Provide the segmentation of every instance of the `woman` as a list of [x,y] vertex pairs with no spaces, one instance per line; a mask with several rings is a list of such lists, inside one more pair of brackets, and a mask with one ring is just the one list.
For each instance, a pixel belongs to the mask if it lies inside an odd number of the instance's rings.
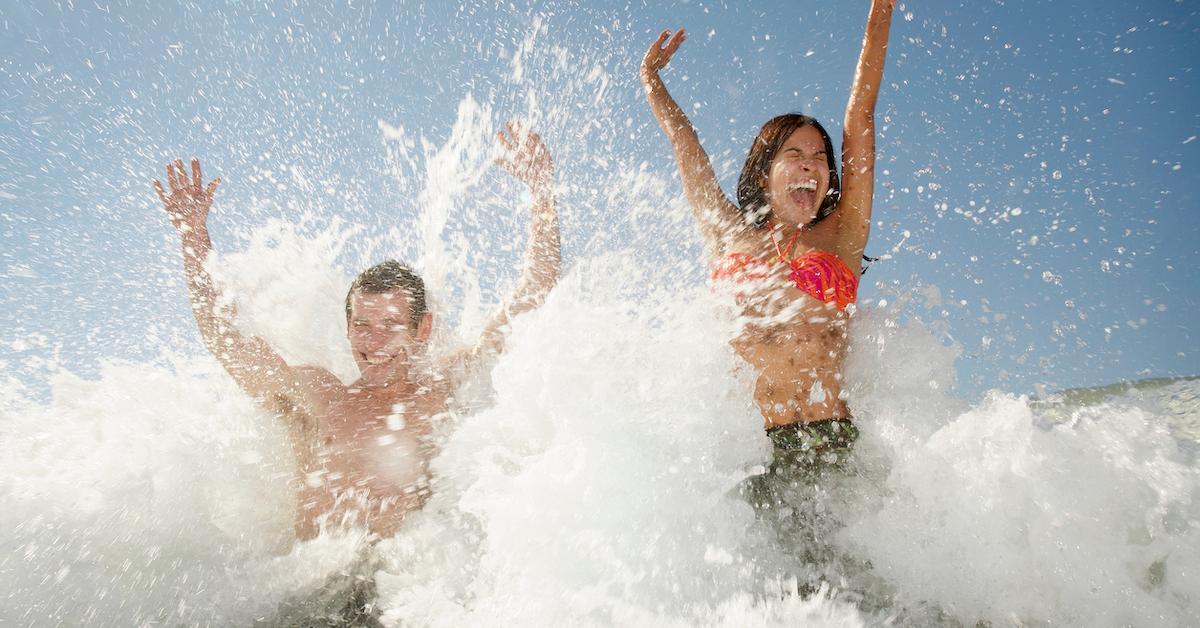
[[650,106],[673,147],[687,197],[714,258],[713,278],[734,288],[746,322],[733,344],[740,355],[760,371],[754,394],[769,434],[779,449],[835,460],[857,437],[843,394],[841,373],[847,344],[848,305],[854,302],[870,225],[875,151],[874,112],[884,64],[894,0],[873,0],[845,118],[842,152],[843,174],[839,179],[831,139],[818,122],[804,115],[786,114],[766,122],[755,139],[738,182],[737,206],[724,196],[694,128],[668,92],[659,74],[686,38],[685,31],[664,31],[649,49],[641,66],[641,76]]

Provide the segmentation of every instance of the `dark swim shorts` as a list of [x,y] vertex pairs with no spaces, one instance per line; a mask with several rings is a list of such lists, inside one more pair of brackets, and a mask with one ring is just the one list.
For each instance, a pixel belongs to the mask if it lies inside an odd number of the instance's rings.
[[254,624],[266,628],[373,628],[382,626],[377,600],[375,577],[379,560],[370,546],[363,549],[360,558],[345,569],[330,575],[319,589],[295,597],[282,603],[276,613]]
[[744,496],[761,513],[782,509],[792,511],[810,497],[795,493],[824,493],[828,489],[821,480],[832,471],[840,471],[844,474],[851,449],[860,432],[849,419],[831,419],[821,421],[792,424],[769,429],[767,433],[774,446],[773,459],[765,473],[749,478],[743,489]]
[[839,582],[842,575],[862,571],[859,566],[833,543],[834,535],[841,526],[840,518],[831,507],[853,490],[858,477],[849,454],[860,433],[848,418],[779,426],[766,431],[774,446],[773,458],[765,473],[748,478],[741,488],[742,497],[752,505],[761,520],[774,530],[782,551],[792,557],[802,590],[812,593],[823,583]]
[[766,432],[775,446],[775,463],[773,467],[782,463],[795,464],[836,464],[843,461],[850,448],[859,436],[859,432],[850,419],[829,419],[815,422],[800,422],[772,428]]

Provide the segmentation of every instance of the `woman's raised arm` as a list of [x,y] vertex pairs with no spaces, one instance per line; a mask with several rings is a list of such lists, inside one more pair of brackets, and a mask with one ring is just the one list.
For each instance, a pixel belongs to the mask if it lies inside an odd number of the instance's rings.
[[842,153],[843,170],[841,196],[837,213],[839,217],[839,251],[846,259],[858,259],[865,249],[869,234],[872,204],[875,155],[875,131],[874,114],[885,63],[891,19],[895,0],[873,0],[855,76],[845,113]]
[[641,65],[641,78],[649,104],[659,124],[667,136],[674,151],[686,196],[699,223],[707,244],[714,253],[720,254],[728,237],[743,224],[739,210],[724,194],[719,185],[709,157],[703,148],[696,132],[689,119],[668,92],[660,76],[660,70],[665,66],[686,38],[686,32],[681,29],[672,36],[666,29],[650,47]]

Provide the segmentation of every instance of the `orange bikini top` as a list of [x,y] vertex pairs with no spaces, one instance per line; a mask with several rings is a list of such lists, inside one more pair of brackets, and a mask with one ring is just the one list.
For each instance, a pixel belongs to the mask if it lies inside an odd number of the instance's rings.
[[838,255],[827,251],[812,250],[793,258],[787,257],[795,243],[799,232],[792,236],[785,248],[781,248],[778,241],[772,237],[778,255],[768,260],[763,260],[744,253],[733,253],[725,257],[712,272],[712,279],[731,279],[742,282],[766,279],[769,275],[769,267],[776,262],[785,262],[790,266],[789,278],[797,289],[823,302],[834,302],[840,310],[856,300],[859,277]]

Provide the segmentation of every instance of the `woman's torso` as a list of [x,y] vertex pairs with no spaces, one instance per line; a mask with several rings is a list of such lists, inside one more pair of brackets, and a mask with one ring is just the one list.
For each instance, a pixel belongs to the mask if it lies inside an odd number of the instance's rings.
[[739,307],[740,329],[731,344],[739,354],[759,372],[754,395],[768,427],[850,416],[842,394],[842,369],[847,346],[848,306],[856,297],[858,269],[824,249],[819,238],[796,239],[785,247],[766,229],[746,235],[730,244],[713,277],[729,286]]

